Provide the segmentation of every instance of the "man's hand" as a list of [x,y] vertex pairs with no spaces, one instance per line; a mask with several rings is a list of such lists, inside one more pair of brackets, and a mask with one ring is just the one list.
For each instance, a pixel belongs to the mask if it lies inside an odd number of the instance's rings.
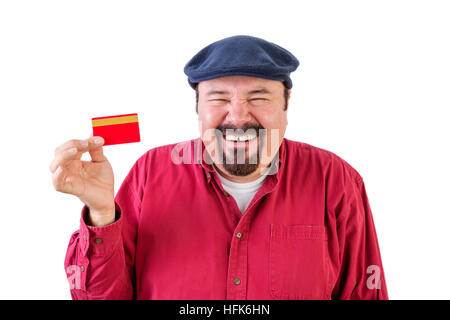
[[[112,168],[109,162],[103,153],[103,148],[104,138],[94,136],[84,140],[70,140],[57,147],[55,151],[55,156],[50,166],[54,188],[60,192],[71,194],[76,196],[89,207],[90,211],[88,224],[95,226],[104,226],[115,221],[114,186],[114,176]],[[92,161],[82,161],[81,158],[84,152],[89,152]]]

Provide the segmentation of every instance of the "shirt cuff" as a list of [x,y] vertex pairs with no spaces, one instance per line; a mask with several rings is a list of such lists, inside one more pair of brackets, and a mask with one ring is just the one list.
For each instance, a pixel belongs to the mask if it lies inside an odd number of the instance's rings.
[[106,226],[100,227],[90,226],[86,225],[86,218],[89,213],[89,209],[86,205],[83,207],[80,222],[80,227],[79,242],[83,256],[87,256],[88,253],[96,255],[107,255],[111,254],[119,243],[122,241],[121,226],[122,222],[121,215],[121,210],[116,201],[115,203],[116,218],[114,222]]

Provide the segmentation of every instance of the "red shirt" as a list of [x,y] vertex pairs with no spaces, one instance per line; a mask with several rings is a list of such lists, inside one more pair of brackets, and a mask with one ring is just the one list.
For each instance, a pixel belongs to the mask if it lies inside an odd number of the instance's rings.
[[190,163],[174,163],[171,158],[175,144],[151,149],[138,159],[123,182],[115,197],[117,221],[105,227],[86,226],[84,219],[89,209],[83,207],[80,229],[72,235],[66,256],[65,265],[73,299],[388,299],[383,269],[372,215],[362,178],[349,164],[331,152],[303,143],[284,139],[280,147],[276,174],[268,175],[243,215],[233,198],[224,190],[214,169],[205,161],[195,161],[205,148],[199,138],[177,145],[192,156]]

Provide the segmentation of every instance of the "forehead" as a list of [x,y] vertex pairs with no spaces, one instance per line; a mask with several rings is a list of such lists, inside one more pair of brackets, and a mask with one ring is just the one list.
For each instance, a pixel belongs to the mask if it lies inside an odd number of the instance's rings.
[[211,89],[216,90],[232,92],[241,91],[252,91],[252,90],[264,88],[271,92],[275,92],[277,90],[281,90],[285,87],[282,82],[260,78],[245,76],[227,76],[229,77],[224,77],[203,81],[198,84],[198,88],[200,92],[205,92],[211,90]]

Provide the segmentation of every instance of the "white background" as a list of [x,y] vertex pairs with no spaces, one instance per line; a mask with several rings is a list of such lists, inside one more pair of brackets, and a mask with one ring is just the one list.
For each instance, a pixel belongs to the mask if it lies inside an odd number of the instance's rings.
[[289,123],[286,137],[311,144],[334,152],[350,163],[364,178],[377,229],[390,299],[449,299],[450,269],[449,237],[450,211],[448,203],[450,172],[449,132],[450,82],[450,7],[448,1],[231,1],[14,1],[0,1],[0,103],[1,117],[0,198],[0,299],[69,299],[70,295],[63,264],[69,237],[78,227],[82,204],[77,198],[54,191],[48,169],[56,147],[68,139],[88,137],[91,133],[91,117],[131,113],[139,113],[142,143],[105,147],[105,152],[114,167],[117,189],[137,158],[150,148],[198,137],[193,89],[188,86],[183,70],[184,64],[200,49],[212,42],[232,35],[245,34],[261,37],[287,48],[300,60],[301,66],[292,76],[294,85],[288,115]]

